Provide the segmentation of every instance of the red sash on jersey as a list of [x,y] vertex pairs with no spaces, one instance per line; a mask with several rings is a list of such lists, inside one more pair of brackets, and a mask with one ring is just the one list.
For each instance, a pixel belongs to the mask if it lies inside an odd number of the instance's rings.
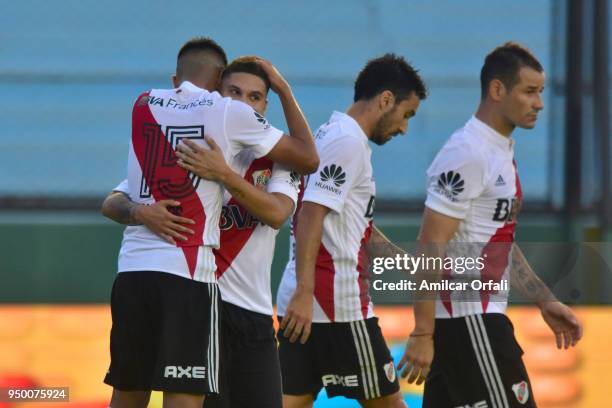
[[177,157],[174,150],[168,141],[160,125],[155,119],[149,107],[149,91],[140,96],[133,107],[132,118],[132,142],[134,151],[141,167],[144,180],[156,202],[167,199],[178,200],[182,204],[176,208],[176,214],[194,220],[195,224],[189,227],[196,233],[189,236],[187,241],[177,240],[177,246],[183,249],[192,277],[195,271],[197,260],[198,247],[204,244],[203,235],[206,218],[204,209],[187,171],[177,165]]
[[[252,235],[259,222],[255,222],[247,227],[238,229],[234,220],[231,227],[226,230],[221,229],[220,240],[220,248],[213,250],[217,267],[216,275],[219,279],[230,266]],[[254,172],[260,170],[272,170],[274,163],[269,159],[265,157],[254,160],[248,168],[244,178],[252,184],[254,183],[253,176]],[[228,201],[227,206],[236,205],[245,218],[249,216],[248,212],[233,198]],[[222,226],[226,220],[221,219],[220,222]]]

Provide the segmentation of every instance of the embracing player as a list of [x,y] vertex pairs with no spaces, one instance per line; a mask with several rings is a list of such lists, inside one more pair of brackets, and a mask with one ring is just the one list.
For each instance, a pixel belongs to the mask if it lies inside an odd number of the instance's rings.
[[[248,105],[206,90],[215,89],[226,60],[224,51],[211,39],[199,38],[187,42],[178,53],[175,89],[150,91],[140,96],[133,108],[133,132],[129,158],[127,189],[130,200],[118,193],[109,198],[117,201],[105,202],[103,212],[111,218],[131,225],[126,229],[119,257],[119,273],[114,283],[111,303],[113,326],[111,333],[111,366],[104,381],[114,387],[111,406],[146,406],[152,389],[164,391],[164,406],[200,407],[205,394],[218,392],[219,349],[218,334],[218,292],[215,273],[217,269],[213,249],[219,246],[219,222],[223,197],[222,185],[201,178],[178,165],[177,146],[189,139],[203,147],[205,133],[229,163],[237,159],[241,152],[248,149],[254,158],[267,157],[301,172],[310,172],[319,164],[310,131],[292,93],[282,100],[292,136],[284,136]],[[144,218],[143,213],[164,218],[161,229],[156,231],[139,224]]]
[[279,289],[277,300],[281,325],[279,350],[283,381],[283,400],[285,408],[311,407],[319,391],[324,387],[330,397],[341,395],[359,401],[364,407],[404,407],[392,359],[375,316],[369,294],[369,267],[365,251],[372,232],[372,221],[376,191],[371,161],[370,141],[381,146],[398,134],[407,132],[409,119],[415,115],[421,100],[426,97],[425,86],[417,73],[401,56],[386,54],[367,63],[356,79],[354,101],[346,113],[334,112],[328,122],[319,128],[315,137],[321,162],[319,169],[307,179],[295,228],[296,257],[287,264]]
[[[227,190],[221,220],[221,245],[215,252],[219,285],[223,301],[223,318],[221,322],[222,350],[222,392],[204,402],[206,408],[229,407],[236,408],[243,407],[282,408],[282,396],[280,366],[272,317],[273,311],[270,279],[277,232],[294,211],[299,188],[299,174],[284,169],[267,158],[254,159],[250,152],[244,152],[228,167],[217,147],[210,150],[199,149],[188,153],[189,164],[184,166],[200,176],[222,183]],[[224,71],[221,84],[221,94],[246,102],[263,116],[267,106],[267,97],[270,86],[279,96],[289,91],[288,84],[276,70],[249,57],[243,57],[232,62]]]

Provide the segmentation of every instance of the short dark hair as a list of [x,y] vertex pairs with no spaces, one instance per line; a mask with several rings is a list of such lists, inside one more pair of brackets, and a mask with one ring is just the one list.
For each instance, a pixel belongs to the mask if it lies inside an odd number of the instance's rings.
[[208,37],[194,37],[185,43],[180,49],[177,56],[177,63],[180,58],[189,53],[194,52],[210,52],[217,55],[222,61],[225,67],[228,63],[226,54],[222,47],[218,43],[212,39]]
[[266,90],[270,90],[271,84],[268,76],[262,67],[258,64],[255,56],[242,56],[235,59],[227,66],[223,72],[222,76],[222,80],[228,76],[233,73],[246,73],[254,75],[262,79],[265,84]]
[[413,91],[421,100],[426,98],[427,92],[425,85],[418,73],[404,58],[391,53],[388,53],[380,57],[368,61],[366,65],[359,73],[355,82],[354,89],[354,101],[364,100],[368,100],[386,90],[391,91],[394,95],[397,103],[407,98]]
[[519,82],[519,72],[522,67],[529,67],[539,72],[543,72],[543,67],[534,55],[528,49],[517,43],[513,42],[508,42],[496,48],[486,56],[485,61],[480,73],[481,91],[481,99],[486,98],[490,82],[494,79],[500,80],[509,91],[514,85]]

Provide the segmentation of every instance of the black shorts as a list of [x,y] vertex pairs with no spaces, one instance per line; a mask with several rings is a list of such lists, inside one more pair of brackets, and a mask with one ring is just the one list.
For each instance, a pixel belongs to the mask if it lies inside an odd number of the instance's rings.
[[138,391],[153,390],[204,395],[218,392],[219,343],[218,338],[218,284],[198,282],[167,273],[143,271],[119,273],[114,282],[111,299],[112,327],[110,340],[111,364],[104,382],[121,391]]
[[454,407],[503,408],[513,407],[522,408],[536,407],[528,375],[522,360],[522,350],[515,339],[512,323],[504,314],[481,314],[449,319],[436,319],[434,342],[435,353],[430,373],[425,383],[423,408]]
[[316,396],[324,386],[329,397],[340,396],[360,400],[368,400],[384,397],[395,393],[400,389],[393,361],[378,324],[378,318],[374,317],[364,320],[351,322],[313,323],[310,337],[306,343],[290,343],[281,329],[278,336],[283,388],[283,393],[289,395],[300,395],[311,394]]
[[221,302],[222,306],[221,333],[221,366],[220,377],[221,383],[220,394],[211,396],[204,401],[204,408],[282,408],[282,400],[281,375],[277,346],[272,317],[247,310],[226,302]]

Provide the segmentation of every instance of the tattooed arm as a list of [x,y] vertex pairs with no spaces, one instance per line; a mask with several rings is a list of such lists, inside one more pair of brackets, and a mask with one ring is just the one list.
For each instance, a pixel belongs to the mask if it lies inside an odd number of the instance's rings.
[[392,242],[380,229],[373,225],[372,232],[368,245],[368,251],[371,257],[394,257],[398,254],[403,255],[407,253],[407,252]]
[[125,225],[140,225],[143,224],[135,219],[135,209],[138,205],[131,201],[123,192],[117,191],[113,191],[105,199],[102,206],[101,211],[104,216],[118,223]]
[[555,335],[557,347],[566,349],[571,346],[575,346],[582,336],[583,329],[581,324],[569,307],[558,301],[554,295],[535,273],[528,262],[518,245],[514,244],[512,254],[511,282],[513,287],[517,289],[530,300],[534,301],[541,310],[542,316]]
[[172,200],[163,200],[150,205],[139,204],[135,203],[125,194],[119,191],[113,191],[104,201],[101,211],[104,216],[116,222],[126,225],[144,225],[156,234],[171,244],[176,244],[175,239],[188,240],[184,234],[194,234],[193,230],[185,226],[194,224],[193,220],[172,214],[169,210],[170,207],[181,205],[178,201]]
[[539,305],[545,302],[555,302],[558,300],[546,285],[535,273],[517,244],[513,244],[510,277],[512,287],[517,289],[524,296],[529,300]]

